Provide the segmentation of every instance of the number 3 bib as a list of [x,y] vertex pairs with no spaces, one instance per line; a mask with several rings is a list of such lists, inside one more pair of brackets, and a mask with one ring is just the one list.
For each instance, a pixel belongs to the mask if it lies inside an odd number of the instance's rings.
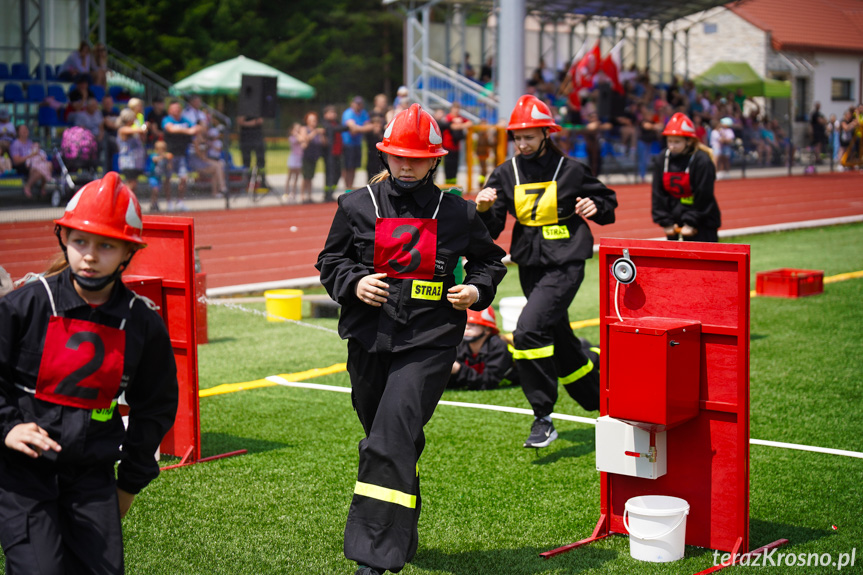
[[376,215],[374,253],[374,272],[384,273],[393,278],[428,280],[434,278],[437,241],[437,215],[443,195],[442,191],[437,208],[432,218],[381,218],[378,206],[371,188],[367,186],[375,207]]
[[[125,331],[83,320],[71,319],[57,316],[55,308],[54,315],[50,318],[36,384],[35,397],[56,404],[87,409],[105,409],[110,407],[119,389],[123,375],[125,344]],[[52,308],[54,308],[53,296],[49,290]]]

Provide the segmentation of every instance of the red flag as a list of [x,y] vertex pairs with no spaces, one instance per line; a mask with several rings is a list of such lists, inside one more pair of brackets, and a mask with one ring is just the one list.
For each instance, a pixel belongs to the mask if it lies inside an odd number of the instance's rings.
[[607,55],[601,62],[599,68],[602,73],[610,80],[613,89],[620,94],[624,94],[624,88],[620,80],[621,62],[621,58],[620,51],[623,43],[618,43]]
[[571,70],[574,91],[583,88],[588,88],[592,87],[593,81],[593,77],[599,70],[601,55],[599,41],[595,46],[585,54],[582,58]]

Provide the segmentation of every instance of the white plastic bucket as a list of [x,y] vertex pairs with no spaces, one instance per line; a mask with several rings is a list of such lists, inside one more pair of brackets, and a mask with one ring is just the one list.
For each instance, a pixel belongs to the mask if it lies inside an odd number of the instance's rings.
[[652,495],[631,498],[626,501],[623,522],[630,536],[630,554],[634,559],[652,562],[669,562],[683,558],[685,540],[686,520],[690,507],[687,501],[676,497]]
[[527,298],[522,296],[508,297],[500,299],[499,309],[502,319],[502,327],[505,332],[513,332],[516,328],[518,319],[523,308],[527,302]]

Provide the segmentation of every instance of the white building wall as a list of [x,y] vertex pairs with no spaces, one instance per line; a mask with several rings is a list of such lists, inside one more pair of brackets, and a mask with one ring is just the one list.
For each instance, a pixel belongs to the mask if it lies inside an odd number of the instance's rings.
[[[766,33],[723,7],[695,15],[691,19],[698,21],[689,30],[689,66],[690,76],[694,77],[704,72],[717,62],[724,61],[747,62],[761,77],[766,76],[767,68],[767,53],[769,46],[769,38]],[[681,56],[675,63],[675,72],[682,77],[685,70],[685,63]]]
[[[836,114],[839,119],[847,108],[858,103],[856,100],[859,94],[861,78],[861,64],[863,64],[863,55],[826,54],[822,52],[814,55],[815,70],[812,81],[812,99],[821,103],[821,111],[827,118],[831,114]],[[851,100],[832,100],[832,79],[851,80]]]

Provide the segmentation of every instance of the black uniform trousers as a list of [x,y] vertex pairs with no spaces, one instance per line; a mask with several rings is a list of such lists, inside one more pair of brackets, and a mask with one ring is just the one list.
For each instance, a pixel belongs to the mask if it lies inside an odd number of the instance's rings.
[[445,185],[452,185],[456,184],[460,160],[460,149],[456,149],[454,150],[448,150],[448,154],[443,158],[445,179]]
[[585,354],[569,323],[568,310],[584,278],[584,261],[577,261],[554,267],[519,266],[519,277],[523,292],[528,300],[519,317],[513,336],[513,355],[521,380],[522,387],[536,417],[543,417],[552,413],[558,396],[558,382],[562,383],[569,394],[587,410],[599,409],[598,367]]
[[29,460],[26,456],[10,453],[0,457],[0,540],[5,554],[7,575],[75,575],[82,574],[115,575],[124,573],[123,540],[113,464],[99,466],[58,464],[40,460]]
[[[718,229],[713,228],[707,229],[698,229],[697,233],[693,236],[683,238],[684,241],[713,242],[718,242]],[[673,235],[667,236],[667,239],[673,241],[679,241],[679,237],[678,233]]]
[[344,554],[349,559],[375,568],[398,572],[412,559],[417,549],[418,537],[417,528],[421,506],[417,463],[425,444],[423,427],[429,421],[446,386],[455,357],[455,348],[441,349],[417,348],[395,353],[369,353],[355,340],[349,339],[347,369],[351,378],[353,403],[366,436],[359,444],[358,478],[345,529]]

